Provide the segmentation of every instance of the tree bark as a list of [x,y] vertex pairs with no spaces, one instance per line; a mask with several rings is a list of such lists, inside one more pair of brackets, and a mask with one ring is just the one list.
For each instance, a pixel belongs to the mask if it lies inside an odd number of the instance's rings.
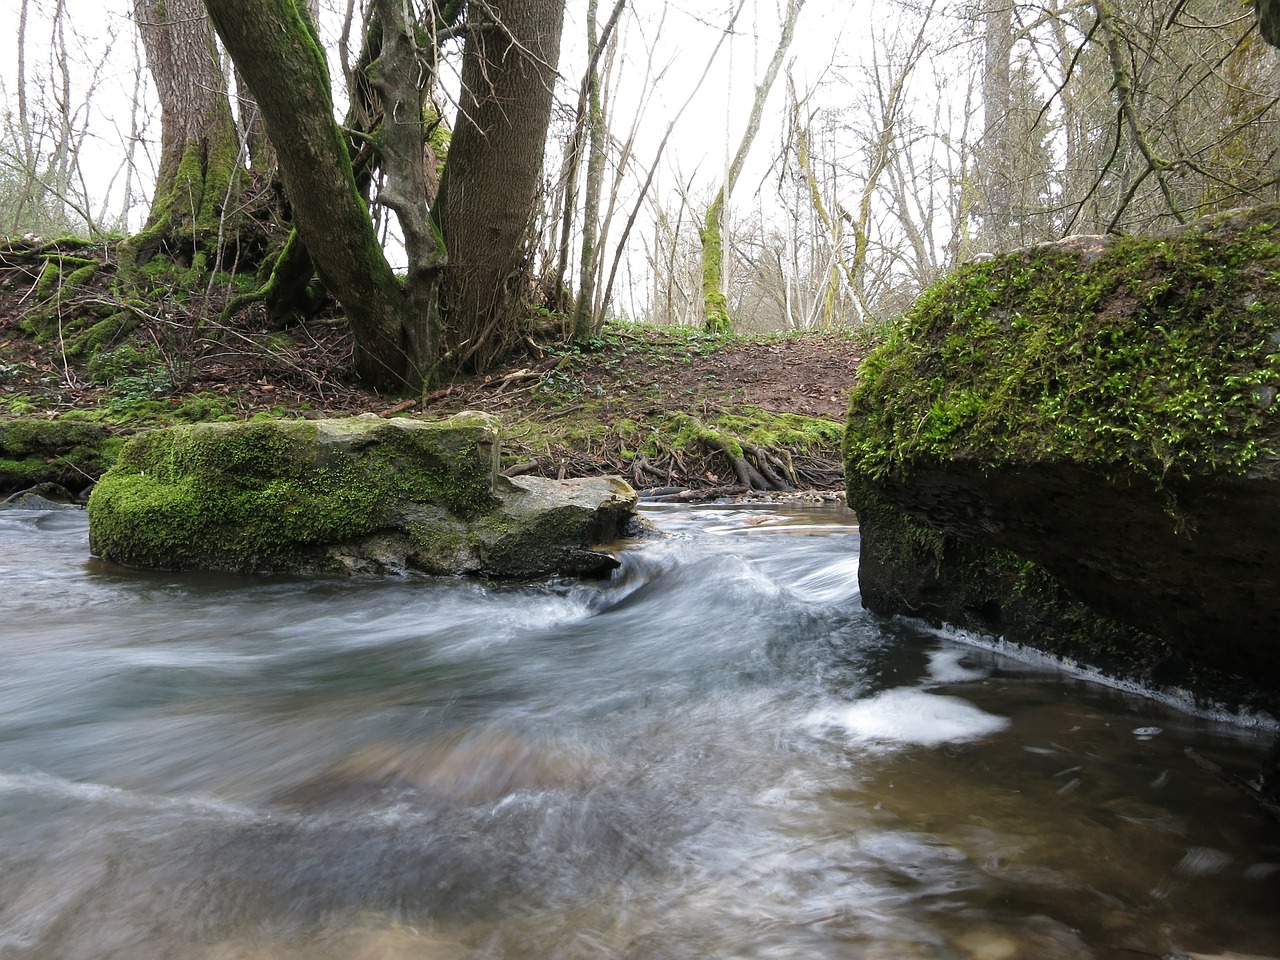
[[587,13],[588,29],[588,55],[592,64],[587,76],[586,131],[588,150],[584,201],[578,297],[575,306],[573,325],[573,338],[580,341],[588,340],[594,332],[595,279],[597,270],[600,198],[604,172],[605,154],[604,143],[607,133],[601,102],[601,82],[597,64],[600,41],[596,18],[598,0],[589,0]]
[[401,228],[407,259],[403,329],[415,380],[425,382],[432,378],[435,361],[434,334],[437,318],[439,284],[446,259],[441,241],[433,229],[427,207],[429,193],[426,162],[426,87],[436,71],[435,50],[418,44],[416,26],[402,0],[374,0],[375,24],[381,32],[380,52],[368,70],[382,114],[379,142],[382,170],[385,175],[377,199],[395,213]]
[[214,25],[258,104],[264,126],[277,151],[280,177],[292,205],[295,224],[324,284],[345,309],[355,340],[355,362],[358,375],[375,388],[393,390],[418,387],[423,358],[411,358],[404,326],[407,312],[405,295],[380,246],[365,204],[357,191],[347,145],[333,119],[331,91],[325,57],[301,0],[205,0]]
[[137,263],[144,263],[162,251],[179,262],[213,267],[216,256],[216,245],[227,198],[237,190],[239,143],[230,108],[227,80],[217,56],[212,31],[200,0],[134,0],[134,15],[161,106],[161,155],[151,212],[143,230],[131,243]]
[[443,294],[444,317],[439,342],[442,361],[449,366],[482,370],[498,359],[514,340],[530,294],[526,260],[531,213],[541,175],[544,144],[551,111],[565,0],[508,0],[501,5],[471,4],[462,71],[462,90],[457,121],[433,215],[449,259]]

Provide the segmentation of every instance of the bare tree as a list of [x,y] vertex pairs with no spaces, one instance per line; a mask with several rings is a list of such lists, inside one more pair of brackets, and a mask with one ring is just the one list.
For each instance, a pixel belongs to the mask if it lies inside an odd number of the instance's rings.
[[[290,199],[298,233],[326,287],[345,309],[355,335],[357,368],[367,381],[385,388],[417,387],[443,368],[484,368],[512,342],[529,293],[525,259],[533,201],[541,170],[541,149],[549,119],[563,13],[563,0],[513,0],[498,7],[475,0],[464,11],[460,3],[415,5],[376,0],[371,36],[377,47],[361,54],[372,82],[371,104],[381,135],[360,138],[385,175],[373,199],[396,214],[410,264],[403,282],[389,266],[357,182],[347,141],[333,120],[328,72],[313,24],[298,0],[205,0],[218,32],[260,109],[264,127],[276,149],[281,180]],[[459,115],[435,203],[429,207],[424,151],[431,111],[425,110],[426,86],[433,82],[438,42],[460,31],[465,33]]]
[[787,0],[781,36],[763,76],[756,88],[751,112],[745,130],[727,170],[724,183],[708,207],[701,235],[702,248],[704,319],[706,328],[713,332],[727,332],[732,326],[723,285],[724,280],[723,257],[724,216],[727,208],[727,196],[731,194],[759,129],[765,105],[793,38],[796,22],[804,5],[804,0]]

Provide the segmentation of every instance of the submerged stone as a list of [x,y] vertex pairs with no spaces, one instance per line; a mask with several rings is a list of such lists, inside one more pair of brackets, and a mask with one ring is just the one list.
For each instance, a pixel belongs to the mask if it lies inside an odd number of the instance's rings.
[[862,533],[861,588],[867,607],[982,630],[1136,680],[1277,711],[1280,699],[1280,417],[1271,399],[1280,385],[1280,209],[1271,207],[1222,215],[1155,237],[1094,238],[1042,245],[965,266],[926,291],[862,369],[851,401],[845,448],[849,503],[858,511]]
[[100,481],[89,500],[90,550],[106,559],[141,568],[340,573],[367,575],[410,572],[526,578],[552,574],[591,575],[612,569],[618,562],[597,548],[619,537],[633,519],[637,496],[625,482],[611,478],[564,482],[527,478],[512,482],[499,475],[499,423],[492,415],[465,412],[440,422],[364,417],[322,420],[283,420],[175,426],[138,435],[126,445],[116,465]]

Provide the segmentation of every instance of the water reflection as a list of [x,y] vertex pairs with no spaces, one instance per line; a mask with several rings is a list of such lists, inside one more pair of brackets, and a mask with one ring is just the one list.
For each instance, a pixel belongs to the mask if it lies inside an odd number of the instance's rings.
[[856,534],[838,511],[735,507],[652,511],[666,538],[632,545],[612,582],[498,585],[449,580],[360,582],[135,574],[88,561],[81,514],[0,511],[0,587],[6,599],[0,659],[0,956],[8,958],[629,958],[1122,958],[1184,954],[1280,956],[1280,832],[1240,797],[1185,759],[1186,745],[1241,773],[1256,767],[1267,738],[957,643],[905,622],[876,622],[856,602]]

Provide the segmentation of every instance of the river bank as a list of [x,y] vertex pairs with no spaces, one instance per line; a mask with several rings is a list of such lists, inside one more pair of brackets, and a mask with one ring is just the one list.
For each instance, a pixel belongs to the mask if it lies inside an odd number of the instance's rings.
[[[447,381],[420,397],[388,396],[356,383],[350,363],[351,340],[338,316],[275,330],[252,308],[227,319],[220,315],[229,293],[212,286],[200,294],[175,288],[150,303],[126,303],[113,294],[110,268],[71,283],[47,284],[44,279],[60,251],[16,241],[0,246],[0,425],[19,418],[87,424],[113,437],[158,425],[265,417],[332,417],[358,415],[444,417],[465,409],[497,414],[504,424],[504,472],[565,478],[617,473],[640,489],[705,498],[765,491],[840,490],[844,484],[839,450],[846,400],[859,364],[876,337],[829,332],[743,337],[708,335],[699,330],[614,323],[591,342],[568,343],[553,317],[531,319],[519,352],[500,367]],[[5,475],[0,463],[0,497],[31,483]],[[104,302],[126,319],[102,330]],[[100,471],[95,463],[78,475],[77,493]],[[36,448],[31,456],[54,460],[64,453]],[[0,461],[15,455],[0,449]]]

